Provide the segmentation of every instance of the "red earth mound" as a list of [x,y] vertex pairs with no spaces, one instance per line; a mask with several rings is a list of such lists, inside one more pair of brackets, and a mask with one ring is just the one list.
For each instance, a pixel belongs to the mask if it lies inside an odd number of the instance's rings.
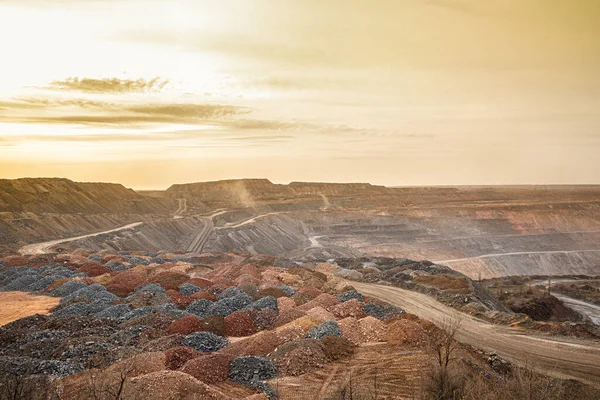
[[236,357],[232,355],[223,353],[212,353],[210,354],[202,355],[196,358],[192,359],[185,363],[181,370],[182,372],[186,373],[207,384],[212,384],[227,381],[229,374],[229,363]]
[[336,305],[329,310],[339,319],[340,318],[353,317],[359,319],[367,316],[365,315],[363,308],[363,303],[362,303],[356,299],[352,299],[346,302]]
[[277,288],[271,287],[263,289],[262,289],[258,291],[258,293],[254,296],[255,300],[257,300],[263,297],[270,296],[277,298],[283,297],[287,297],[286,293],[281,290]]
[[225,327],[225,331],[227,336],[233,336],[238,337],[251,335],[257,332],[256,326],[251,316],[247,312],[243,311],[237,311],[232,313],[224,318]]
[[302,317],[306,315],[306,313],[300,310],[296,309],[291,309],[293,310],[283,311],[285,312],[280,312],[278,317],[275,323],[275,326],[278,327],[286,324],[292,321]]
[[180,334],[187,335],[191,333],[203,330],[204,321],[194,316],[190,315],[179,319],[174,321],[166,328],[166,332],[170,334]]
[[352,356],[354,353],[356,347],[353,343],[346,339],[338,336],[332,335],[333,336],[328,336],[321,340],[324,353],[328,360],[333,361]]
[[101,264],[97,262],[91,261],[87,261],[84,265],[77,269],[77,273],[86,273],[88,276],[93,277],[99,276],[111,272],[111,270],[107,269]]
[[180,346],[171,348],[165,351],[166,360],[165,362],[167,369],[175,370],[181,368],[186,362],[190,360],[198,357],[204,354],[189,347]]
[[248,310],[249,314],[253,320],[257,330],[260,331],[274,329],[276,321],[279,315],[277,311],[270,309],[266,308],[261,310]]
[[210,280],[203,278],[192,278],[183,283],[190,283],[201,288],[205,289],[213,285],[215,283]]
[[167,289],[178,290],[179,286],[185,282],[189,280],[189,278],[187,275],[179,273],[166,271],[159,274],[149,280],[151,282],[159,284]]
[[405,344],[411,346],[418,346],[425,343],[427,336],[425,331],[419,323],[406,319],[400,319],[391,323],[388,327],[386,337],[387,341],[391,344]]

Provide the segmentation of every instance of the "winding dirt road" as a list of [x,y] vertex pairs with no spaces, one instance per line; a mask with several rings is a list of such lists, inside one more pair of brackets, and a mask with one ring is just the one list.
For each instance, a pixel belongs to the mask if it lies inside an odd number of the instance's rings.
[[352,282],[353,286],[362,293],[385,301],[440,326],[459,319],[460,323],[456,340],[490,352],[495,352],[501,357],[520,365],[532,365],[538,370],[552,376],[569,379],[577,379],[594,386],[600,387],[600,344],[589,341],[585,344],[569,343],[551,339],[527,335],[523,330],[505,326],[493,325],[468,315],[459,312],[444,305],[427,295],[390,286]]
[[503,253],[487,254],[471,257],[461,258],[457,259],[443,260],[432,261],[437,264],[449,264],[454,262],[458,262],[476,259],[480,259],[500,257],[516,255],[539,254],[566,254],[575,253],[596,252],[600,252],[600,249],[586,249],[582,250],[567,250],[545,251],[535,251],[515,252]]
[[119,231],[134,228],[142,224],[144,222],[138,222],[130,224],[124,226],[109,230],[85,235],[74,237],[54,240],[40,243],[30,244],[22,247],[19,251],[20,254],[45,254],[51,252],[51,248],[56,245],[63,243],[74,241],[86,238]]

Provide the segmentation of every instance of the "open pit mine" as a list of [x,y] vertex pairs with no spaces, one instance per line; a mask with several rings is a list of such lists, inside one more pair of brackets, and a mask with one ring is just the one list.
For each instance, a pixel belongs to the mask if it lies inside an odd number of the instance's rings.
[[0,399],[249,399],[425,399],[441,387],[466,399],[600,399],[600,186],[386,187],[360,183],[346,184],[293,182],[285,185],[259,179],[177,184],[163,191],[135,191],[118,184],[73,182],[67,179],[29,179],[0,180]]

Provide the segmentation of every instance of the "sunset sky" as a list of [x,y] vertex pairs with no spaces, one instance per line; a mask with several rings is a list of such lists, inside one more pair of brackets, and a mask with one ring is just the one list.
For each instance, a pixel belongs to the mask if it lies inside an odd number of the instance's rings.
[[275,182],[304,181],[357,181],[388,185],[569,183],[600,183],[600,0],[103,0],[0,0],[0,179],[30,176],[65,177],[79,181],[109,181],[140,189],[165,188],[174,183],[263,176]]

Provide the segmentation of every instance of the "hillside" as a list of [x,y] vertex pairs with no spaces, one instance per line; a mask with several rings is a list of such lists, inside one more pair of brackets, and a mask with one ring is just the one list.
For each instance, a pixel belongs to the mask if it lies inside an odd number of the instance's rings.
[[172,211],[174,202],[167,199],[161,199],[145,197],[120,184],[106,183],[79,183],[63,178],[25,178],[12,180],[0,179],[0,212],[19,212],[73,214],[82,213],[87,214],[120,213],[137,214],[165,214]]

